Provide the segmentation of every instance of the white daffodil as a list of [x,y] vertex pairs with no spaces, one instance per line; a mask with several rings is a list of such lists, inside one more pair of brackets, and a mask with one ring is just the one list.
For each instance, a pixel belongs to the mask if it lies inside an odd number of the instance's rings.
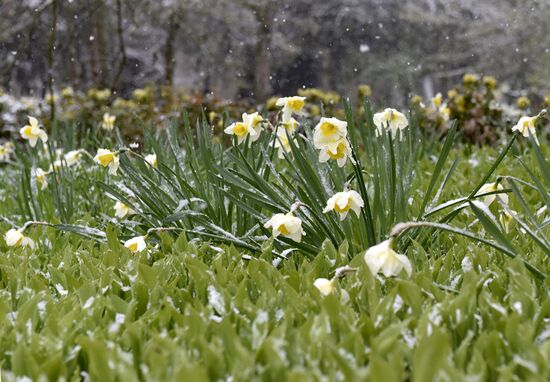
[[115,125],[116,116],[112,115],[111,115],[108,113],[104,113],[103,117],[102,126],[103,129],[106,130],[110,131],[114,129]]
[[96,156],[94,157],[94,161],[104,167],[109,167],[109,174],[116,175],[119,165],[119,159],[118,152],[112,152],[109,150],[103,149],[99,149]]
[[275,106],[282,107],[282,121],[288,121],[294,112],[296,114],[301,112],[305,104],[306,97],[294,96],[289,97],[283,97],[278,99]]
[[405,115],[395,109],[387,108],[382,112],[374,114],[373,120],[376,127],[376,135],[381,137],[384,129],[388,129],[391,133],[393,139],[395,139],[397,135],[398,131],[405,129],[408,125],[408,121]]
[[138,236],[127,240],[124,244],[124,246],[129,249],[132,253],[135,253],[143,251],[146,247],[145,238],[145,236]]
[[[493,194],[485,196],[483,202],[488,208],[492,204],[497,197],[505,204],[507,205],[509,201],[509,196],[505,193],[501,193],[497,194]],[[476,194],[477,196],[492,192],[499,191],[504,189],[502,185],[496,183],[488,183],[482,186]]]
[[319,278],[314,281],[314,285],[320,292],[322,295],[326,296],[332,293],[335,289],[335,280],[329,280],[325,278]]
[[149,163],[152,167],[157,168],[158,166],[157,158],[156,154],[149,154],[145,156],[145,161]]
[[78,163],[80,160],[82,156],[82,150],[72,150],[65,154],[64,157],[65,161],[68,166],[72,166]]
[[23,235],[23,229],[9,229],[6,233],[4,238],[8,246],[27,246],[34,249],[35,242],[30,238]]
[[240,144],[250,135],[250,142],[254,142],[260,137],[261,129],[261,123],[264,119],[256,112],[251,114],[243,113],[241,122],[236,122],[230,125],[224,129],[224,133],[237,136],[237,143]]
[[359,193],[353,190],[348,190],[350,191],[339,192],[333,195],[328,201],[323,213],[326,213],[333,210],[339,213],[340,217],[340,220],[344,220],[350,210],[354,211],[359,218],[361,208],[364,206],[364,202]]
[[343,167],[345,164],[348,158],[354,163],[354,161],[352,157],[352,153],[350,145],[346,138],[341,138],[339,141],[332,142],[320,147],[319,162],[323,163],[328,161],[330,159],[336,160],[339,167]]
[[512,127],[512,131],[517,131],[525,137],[529,137],[531,134],[537,145],[539,145],[538,139],[536,135],[535,125],[538,118],[538,116],[531,117],[525,116],[518,121],[516,125]]
[[20,134],[22,138],[28,140],[31,147],[35,147],[38,139],[41,139],[44,143],[48,141],[48,137],[45,131],[42,129],[40,127],[37,119],[29,116],[29,124],[20,129]]
[[279,213],[273,216],[264,226],[266,228],[272,227],[273,236],[276,237],[282,235],[300,243],[302,235],[306,235],[302,229],[302,221],[300,218],[296,217],[290,212],[286,214]]
[[386,277],[395,276],[399,274],[404,268],[409,277],[412,272],[412,267],[408,258],[404,255],[397,254],[393,248],[393,239],[389,239],[379,244],[369,248],[364,255],[364,259],[372,274],[375,275],[381,271]]
[[320,149],[328,144],[336,142],[347,136],[347,121],[342,121],[334,117],[330,118],[322,117],[319,122],[316,126],[314,130],[314,146],[318,149]]
[[117,201],[114,206],[115,214],[115,216],[121,219],[129,215],[135,214],[135,211],[125,204],[119,201]]
[[[277,130],[276,134],[276,138],[274,147],[278,149],[278,158],[280,159],[284,159],[284,153],[289,153],[291,150],[291,145],[290,145],[288,136],[284,127],[279,127]],[[294,143],[296,138],[292,138]]]
[[282,120],[280,124],[280,125],[286,129],[291,136],[297,129],[298,129],[299,125],[298,121],[292,117],[291,117],[287,120]]
[[11,155],[14,151],[12,142],[5,142],[4,144],[0,145],[0,162],[4,162],[9,160]]
[[43,190],[48,187],[48,183],[46,175],[48,174],[43,170],[41,168],[37,168],[34,172],[36,179],[37,183],[41,184],[40,185],[40,189]]
[[512,210],[507,210],[509,211],[504,211],[500,214],[499,219],[499,221],[501,225],[504,229],[507,234],[508,232],[511,224],[514,220],[518,213]]

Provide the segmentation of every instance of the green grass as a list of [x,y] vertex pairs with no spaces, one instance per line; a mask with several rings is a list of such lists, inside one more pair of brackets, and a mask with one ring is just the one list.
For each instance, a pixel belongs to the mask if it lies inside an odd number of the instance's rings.
[[[10,248],[0,239],[0,363],[5,381],[25,376],[35,380],[79,380],[88,376],[94,381],[221,380],[311,381],[324,380],[423,381],[550,380],[550,315],[548,245],[548,214],[536,215],[536,211],[548,203],[547,166],[548,144],[539,150],[520,137],[506,153],[503,146],[478,148],[436,144],[414,145],[415,126],[403,142],[374,141],[367,110],[367,124],[358,119],[350,137],[363,167],[318,166],[315,152],[305,139],[293,151],[297,157],[275,160],[270,151],[272,142],[267,134],[251,148],[214,142],[206,126],[198,124],[194,137],[188,121],[182,138],[173,124],[166,135],[145,133],[143,153],[155,152],[159,160],[158,171],[149,167],[136,155],[122,154],[120,176],[114,178],[86,157],[78,167],[62,169],[60,178],[50,177],[48,190],[39,192],[29,170],[35,164],[47,168],[50,161],[39,149],[20,148],[16,162],[0,169],[0,214],[4,219],[0,233],[31,220],[46,221],[54,226],[32,226],[25,232],[37,242],[37,249]],[[387,238],[394,223],[418,218],[473,233],[474,239],[442,231],[413,229],[402,235],[397,248],[413,262],[412,277],[373,277],[362,258],[365,248]],[[496,220],[503,207],[494,203],[489,210],[468,203],[431,213],[441,203],[472,195],[486,176],[488,182],[508,176],[510,206],[520,217],[507,234]],[[337,217],[319,213],[327,198],[347,180],[359,191],[361,173],[372,214],[337,222]],[[300,246],[289,240],[274,240],[260,226],[273,212],[285,212],[298,199],[312,207],[303,217],[307,235]],[[323,297],[313,285],[315,278],[330,278],[339,266],[357,267],[357,271],[339,280],[336,293]],[[174,229],[149,235],[147,252],[132,255],[120,242],[158,226]],[[122,139],[99,135],[80,142],[94,154],[96,146],[123,147]],[[120,222],[113,218],[114,197],[132,204],[139,213]],[[63,128],[50,144],[61,144]],[[505,248],[498,251],[482,241]],[[525,266],[536,268],[540,275]]]

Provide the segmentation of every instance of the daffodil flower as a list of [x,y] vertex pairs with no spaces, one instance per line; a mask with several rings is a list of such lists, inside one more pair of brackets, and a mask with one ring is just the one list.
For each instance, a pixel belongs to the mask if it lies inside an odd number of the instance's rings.
[[157,168],[158,166],[157,158],[156,154],[149,154],[145,156],[145,161],[149,163],[152,167]]
[[364,202],[359,193],[353,190],[348,190],[350,191],[339,192],[333,195],[328,201],[323,213],[329,212],[333,210],[340,214],[340,220],[344,220],[351,209],[359,218],[361,208],[364,206]]
[[335,289],[335,280],[329,280],[325,278],[319,278],[314,281],[314,285],[320,292],[322,295],[326,296],[332,293]]
[[13,148],[13,144],[10,142],[4,142],[6,143],[0,145],[0,161],[3,162],[8,161],[10,157],[10,155],[14,152]]
[[119,201],[117,201],[114,206],[115,214],[115,216],[121,219],[129,215],[135,214],[135,211],[125,204]]
[[125,242],[124,245],[127,248],[133,253],[135,253],[143,251],[146,247],[145,236],[137,236],[135,237],[130,239]]
[[[504,189],[502,185],[496,183],[488,183],[484,185],[480,188],[476,194],[477,196],[492,192],[500,191]],[[497,194],[492,194],[484,197],[483,203],[488,207],[494,202],[497,197]],[[507,205],[509,201],[508,195],[504,193],[499,193],[498,197],[503,203]]]
[[29,247],[33,249],[35,245],[34,241],[30,238],[23,235],[23,229],[14,229],[12,228],[6,232],[5,237],[6,245],[15,247],[16,246],[25,246]]
[[103,149],[99,149],[96,156],[94,157],[94,161],[104,167],[109,167],[109,174],[116,175],[119,165],[119,157],[118,152],[112,152],[109,150]]
[[280,123],[281,126],[284,127],[289,134],[292,134],[298,129],[299,125],[298,121],[292,117],[291,116],[288,120],[284,120],[284,118]]
[[48,174],[43,170],[41,168],[37,168],[34,172],[34,174],[36,178],[37,183],[41,184],[40,185],[40,189],[43,190],[47,188],[48,187],[48,183],[46,175]]
[[375,275],[381,272],[387,277],[396,276],[404,269],[409,276],[412,272],[412,267],[408,258],[404,255],[397,254],[393,248],[393,239],[389,239],[379,244],[369,248],[364,255],[364,260],[372,274]]
[[74,150],[67,152],[64,156],[65,162],[66,162],[68,166],[72,166],[76,164],[80,161],[82,154],[82,150]]
[[37,119],[29,116],[29,124],[20,129],[20,133],[22,138],[28,140],[31,147],[35,147],[39,138],[44,143],[48,141],[48,137],[45,131],[42,129],[40,127]]
[[517,131],[525,137],[529,137],[530,134],[535,141],[537,145],[540,145],[538,139],[536,135],[535,125],[538,118],[538,116],[531,117],[525,116],[518,121],[516,125],[512,127],[512,131]]
[[290,212],[286,214],[279,213],[273,216],[264,226],[266,228],[272,228],[273,235],[275,238],[282,235],[300,243],[302,235],[306,235],[302,229],[302,221],[300,218],[296,217]]
[[[287,134],[288,129],[286,131],[284,127],[279,127],[277,130],[276,134],[276,138],[275,142],[274,147],[278,149],[278,158],[280,159],[284,159],[284,153],[289,153],[291,150],[291,146],[289,141],[289,137]],[[295,138],[293,138],[294,143],[295,142]]]
[[108,113],[104,113],[103,117],[102,126],[103,129],[106,130],[110,131],[114,129],[115,125],[116,116],[112,115],[111,115]]
[[332,142],[320,147],[319,158],[319,162],[323,163],[326,162],[330,159],[336,160],[339,167],[343,167],[345,164],[348,158],[354,163],[352,156],[351,146],[346,138],[342,138],[337,141]]
[[316,126],[314,130],[314,146],[318,149],[322,148],[328,144],[338,141],[347,136],[347,121],[342,121],[334,117],[330,118],[322,117],[319,122]]
[[514,220],[518,213],[512,210],[508,210],[502,212],[499,217],[499,221],[501,225],[504,229],[507,234],[508,232],[511,224]]
[[397,135],[398,131],[405,129],[408,125],[408,121],[405,115],[395,109],[387,108],[382,112],[374,114],[373,120],[376,127],[376,135],[381,137],[384,129],[388,129],[391,133],[393,139],[395,139]]
[[285,121],[289,120],[293,113],[296,114],[301,112],[305,104],[305,97],[295,96],[285,97],[279,98],[276,102],[276,106],[282,107],[282,120]]
[[251,143],[255,141],[260,137],[261,129],[261,123],[263,120],[261,116],[259,116],[257,112],[251,114],[243,113],[241,122],[236,122],[228,126],[224,131],[227,134],[233,135],[237,136],[237,143],[240,144],[250,135],[250,141]]

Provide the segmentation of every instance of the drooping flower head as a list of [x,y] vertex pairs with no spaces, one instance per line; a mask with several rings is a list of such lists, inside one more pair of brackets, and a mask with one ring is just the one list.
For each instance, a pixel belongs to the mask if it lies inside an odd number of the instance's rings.
[[335,289],[335,280],[329,280],[325,278],[319,278],[314,281],[314,285],[320,292],[322,295],[326,296],[332,293]]
[[374,123],[376,127],[376,135],[381,137],[384,129],[388,129],[391,133],[393,139],[395,139],[397,135],[398,131],[405,129],[408,125],[408,121],[405,115],[395,109],[387,108],[382,112],[374,114],[373,119]]
[[102,126],[103,129],[106,130],[110,131],[114,129],[115,125],[116,116],[112,115],[111,115],[108,113],[104,113],[103,117]]
[[115,211],[115,216],[121,219],[129,215],[135,214],[135,211],[125,204],[119,201],[117,201],[113,207]]
[[158,167],[158,163],[156,154],[149,154],[145,156],[145,161],[149,163],[152,167],[156,168]]
[[7,231],[4,238],[8,246],[26,246],[34,249],[34,242],[31,238],[27,237],[23,234],[23,229],[13,229],[13,228]]
[[[485,184],[480,188],[476,194],[477,196],[492,192],[500,191],[504,189],[500,183],[493,182],[495,183],[489,183]],[[497,194],[486,195],[483,201],[484,204],[488,207],[494,202],[497,197]],[[499,193],[498,197],[503,203],[507,205],[509,201],[508,195],[504,193]]]
[[146,247],[145,236],[137,236],[135,237],[130,239],[125,242],[124,245],[127,248],[133,253],[135,253],[143,251]]
[[282,120],[284,121],[289,120],[292,114],[296,114],[301,112],[305,104],[306,97],[294,96],[289,97],[283,97],[278,99],[275,106],[282,107]]
[[516,125],[512,127],[512,131],[517,131],[525,137],[529,137],[531,134],[537,145],[539,145],[538,139],[536,135],[535,125],[538,118],[538,116],[531,117],[525,116],[518,121]]
[[40,185],[40,189],[43,190],[47,188],[48,187],[48,183],[46,175],[48,174],[43,170],[40,168],[38,168],[34,170],[34,174],[36,178],[37,183],[41,184]]
[[72,166],[78,163],[80,160],[82,156],[82,150],[74,150],[67,152],[64,156],[65,162],[66,162],[68,166]]
[[104,167],[109,167],[109,174],[116,175],[119,165],[119,157],[118,152],[112,152],[106,149],[99,149],[96,156],[94,157],[94,161]]
[[286,214],[279,213],[274,215],[269,221],[265,223],[264,228],[272,228],[273,235],[275,238],[281,235],[289,238],[297,242],[301,242],[301,237],[305,234],[302,228],[302,221],[300,218],[296,217],[290,212]]
[[328,201],[323,213],[325,213],[335,210],[340,216],[340,220],[344,220],[351,209],[359,218],[361,208],[364,206],[364,202],[359,193],[353,190],[348,190],[350,191],[339,192],[333,195]]
[[298,129],[299,125],[298,121],[295,118],[291,117],[287,120],[282,120],[280,124],[290,134],[292,134]]
[[412,272],[412,267],[410,261],[405,255],[401,255],[395,252],[393,248],[393,239],[389,239],[379,244],[369,248],[365,253],[364,260],[372,274],[375,275],[381,272],[387,277],[396,276],[404,269],[409,276]]
[[38,139],[41,139],[44,143],[48,141],[48,137],[45,131],[42,129],[40,127],[37,119],[29,116],[29,124],[20,129],[20,133],[22,138],[29,141],[30,147],[35,147]]
[[[287,130],[281,126],[277,128],[276,134],[276,138],[274,146],[278,151],[278,159],[284,159],[284,153],[290,153],[291,149],[291,146],[289,140],[290,131],[287,136]],[[291,138],[296,143],[295,138]]]

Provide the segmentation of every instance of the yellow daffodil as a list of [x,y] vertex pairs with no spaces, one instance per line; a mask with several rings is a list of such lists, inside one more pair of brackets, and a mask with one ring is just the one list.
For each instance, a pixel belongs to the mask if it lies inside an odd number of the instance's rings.
[[61,93],[62,97],[66,98],[70,98],[74,96],[74,92],[73,88],[69,86],[63,89],[62,89]]
[[344,220],[351,209],[358,217],[360,214],[360,209],[364,206],[364,202],[359,193],[353,190],[348,190],[350,191],[339,192],[333,195],[328,201],[323,213],[325,213],[335,210],[340,216],[340,220]]
[[42,129],[40,127],[37,119],[33,117],[29,117],[29,124],[20,129],[20,133],[22,138],[28,140],[31,147],[35,147],[38,140],[41,139],[44,143],[48,141],[48,137],[45,131]]
[[512,131],[517,131],[525,137],[529,137],[531,134],[537,145],[539,145],[538,139],[536,135],[535,125],[538,118],[537,116],[532,117],[524,116],[518,121],[516,125],[512,127]]
[[36,179],[37,183],[41,184],[40,185],[40,189],[43,190],[47,188],[48,184],[47,177],[46,178],[47,173],[43,170],[41,168],[37,168],[34,172]]
[[118,152],[112,152],[109,150],[103,149],[99,149],[96,156],[94,157],[94,161],[104,167],[109,167],[109,174],[116,175],[119,165],[119,159]]
[[412,267],[408,258],[404,255],[397,254],[393,248],[393,239],[389,239],[379,244],[369,248],[364,255],[364,260],[372,274],[375,275],[381,272],[387,277],[396,276],[404,269],[409,276],[412,272]]
[[260,136],[261,130],[261,123],[264,119],[256,112],[251,114],[243,113],[242,117],[242,121],[233,123],[224,130],[224,133],[237,136],[237,143],[240,144],[250,135],[250,139],[249,142],[253,142],[257,140]]
[[325,278],[319,278],[314,281],[314,285],[320,292],[322,295],[326,296],[332,293],[335,289],[335,280],[329,280]]
[[391,133],[393,139],[395,139],[397,135],[398,131],[404,130],[408,125],[408,121],[405,115],[395,109],[387,108],[382,112],[374,114],[373,120],[376,127],[376,135],[381,137],[384,129],[388,129]]
[[283,97],[278,99],[275,106],[282,107],[282,120],[289,120],[293,113],[295,114],[300,113],[305,105],[305,101],[306,97],[294,96],[289,97]]
[[26,246],[34,249],[35,242],[30,238],[26,237],[23,233],[23,229],[9,229],[6,233],[4,238],[8,246]]
[[504,211],[500,214],[499,219],[499,221],[501,225],[504,229],[507,234],[508,232],[511,224],[514,220],[515,216],[517,216],[517,212],[516,212],[512,210],[507,210],[509,211]]
[[[276,134],[276,138],[274,147],[278,149],[278,158],[280,159],[284,159],[284,153],[289,153],[291,150],[291,148],[289,140],[288,135],[290,135],[290,131],[287,136],[287,129],[286,131],[284,127],[279,127],[277,130]],[[295,142],[295,139],[293,139],[293,142]]]
[[115,214],[116,217],[121,219],[129,215],[135,214],[135,211],[125,204],[119,201],[117,201],[114,206]]
[[[485,196],[483,203],[488,207],[494,202],[498,195],[498,197],[503,203],[507,205],[509,201],[509,196],[505,193],[498,193],[500,194],[493,194]],[[503,186],[499,183],[500,184],[494,183],[488,183],[482,186],[476,194],[477,196],[492,192],[499,191],[503,190]]]
[[516,105],[519,109],[524,110],[528,109],[531,103],[529,99],[530,98],[524,97],[526,96],[522,96],[518,98],[516,102]]
[[135,253],[143,251],[146,247],[145,238],[145,236],[138,236],[127,240],[124,244],[124,246],[129,249],[132,253]]
[[441,93],[437,93],[431,100],[432,104],[435,109],[439,109],[443,102],[442,94]]
[[149,154],[145,156],[145,161],[149,163],[152,167],[157,168],[158,166],[157,158],[156,154]]
[[280,235],[287,237],[297,242],[300,242],[302,235],[306,235],[302,229],[302,221],[300,218],[296,217],[290,212],[286,214],[279,213],[273,216],[269,221],[265,223],[264,227],[268,228],[272,227],[273,236],[276,238]]
[[319,149],[328,144],[338,141],[347,136],[347,122],[338,119],[333,117],[331,118],[322,117],[319,122],[315,127],[314,132],[314,144],[317,149]]
[[336,160],[339,167],[343,167],[345,164],[348,158],[354,163],[355,163],[352,158],[352,153],[350,145],[346,138],[342,138],[334,142],[328,143],[325,145],[320,147],[319,158],[319,162],[323,163],[328,161],[330,159]]
[[111,115],[108,113],[104,113],[103,117],[102,126],[103,129],[106,130],[110,131],[114,129],[115,125],[116,116],[112,115]]

